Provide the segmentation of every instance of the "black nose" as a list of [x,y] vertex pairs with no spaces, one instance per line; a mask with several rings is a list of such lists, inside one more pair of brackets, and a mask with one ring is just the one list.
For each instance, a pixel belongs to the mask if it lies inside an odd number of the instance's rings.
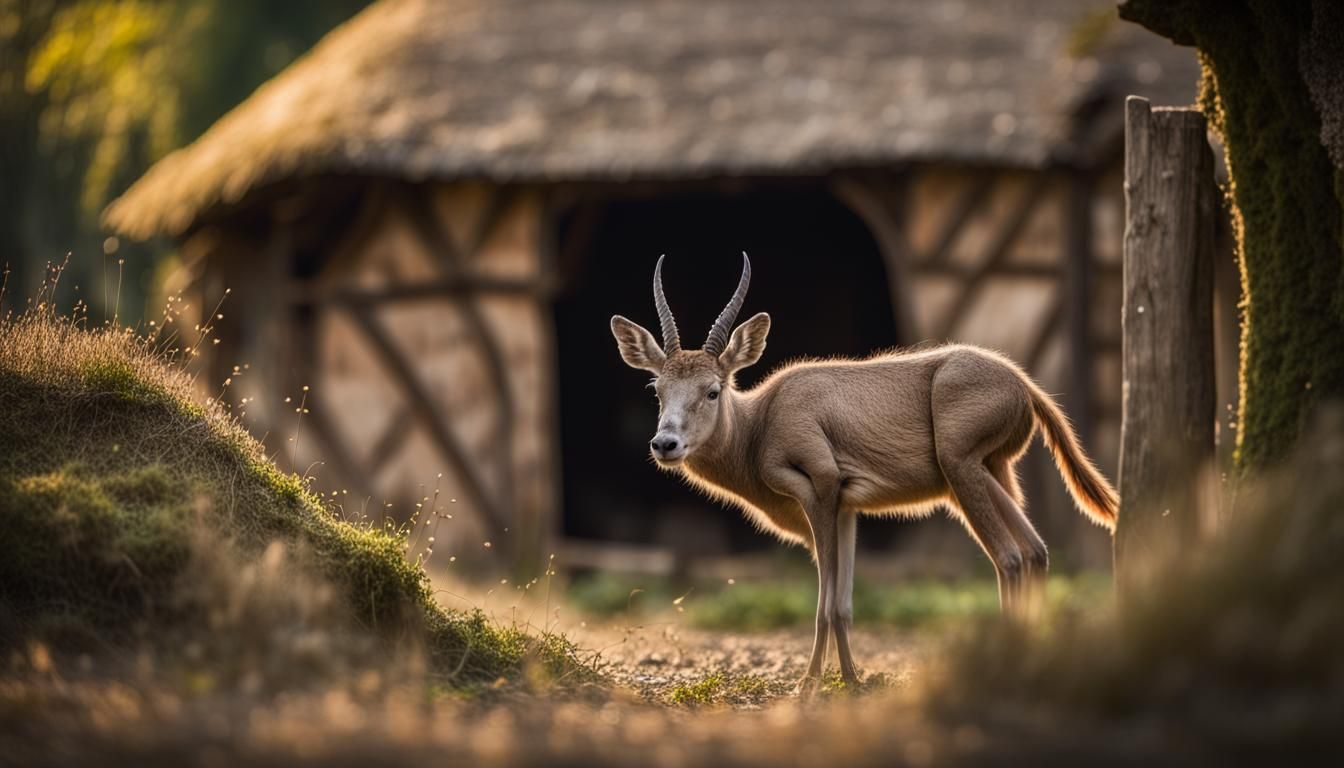
[[675,451],[678,446],[678,442],[674,437],[661,440],[655,439],[651,441],[650,445],[655,452],[665,453]]

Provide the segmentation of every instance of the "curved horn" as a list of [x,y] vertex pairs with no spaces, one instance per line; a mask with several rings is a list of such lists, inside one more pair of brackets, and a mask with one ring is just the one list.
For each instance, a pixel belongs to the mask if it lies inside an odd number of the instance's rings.
[[739,283],[734,294],[716,320],[704,345],[704,350],[710,354],[716,356],[720,354],[726,346],[735,320],[744,302],[751,276],[751,266],[747,254],[743,251],[743,267]]
[[661,272],[664,256],[660,256],[657,262],[654,273],[653,288],[655,303],[663,339],[664,353],[670,355],[680,350],[679,334],[671,311],[664,294]]

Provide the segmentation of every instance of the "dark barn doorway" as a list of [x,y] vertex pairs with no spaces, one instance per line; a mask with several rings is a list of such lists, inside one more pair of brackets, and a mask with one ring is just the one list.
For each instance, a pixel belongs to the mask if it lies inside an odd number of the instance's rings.
[[[896,344],[897,335],[885,267],[877,245],[862,221],[818,184],[792,188],[753,188],[748,192],[699,191],[580,204],[562,218],[558,225],[560,289],[556,302],[561,429],[564,536],[575,538],[661,544],[703,555],[774,547],[772,539],[753,530],[740,513],[726,510],[687,487],[678,476],[660,471],[649,458],[647,444],[656,424],[657,408],[645,373],[624,366],[608,328],[611,315],[622,314],[658,333],[651,290],[652,270],[659,254],[667,254],[663,281],[685,345],[697,348],[737,282],[744,249],[753,261],[753,281],[738,322],[761,310],[772,313],[773,326],[763,361],[739,375],[739,386],[748,389],[781,363],[800,356],[861,355]],[[892,541],[894,522],[864,520],[864,547],[882,546]]]

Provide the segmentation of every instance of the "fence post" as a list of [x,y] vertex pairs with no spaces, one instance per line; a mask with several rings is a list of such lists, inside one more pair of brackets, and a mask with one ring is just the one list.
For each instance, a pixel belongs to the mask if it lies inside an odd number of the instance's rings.
[[1214,469],[1215,374],[1213,355],[1213,261],[1216,211],[1212,153],[1207,143],[1205,116],[1193,109],[1151,109],[1148,100],[1132,96],[1125,103],[1125,216],[1122,327],[1123,390],[1120,475],[1121,506],[1114,539],[1115,580],[1121,597],[1145,585],[1150,565],[1190,544],[1199,530]]

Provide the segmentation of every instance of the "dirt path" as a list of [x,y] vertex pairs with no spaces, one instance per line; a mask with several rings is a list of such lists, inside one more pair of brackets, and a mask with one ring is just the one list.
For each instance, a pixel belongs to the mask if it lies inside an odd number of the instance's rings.
[[[746,709],[760,707],[777,698],[789,696],[804,670],[812,642],[811,630],[801,629],[743,633],[692,629],[670,620],[626,627],[611,625],[581,627],[569,634],[581,647],[600,651],[606,672],[617,685],[628,689],[647,701],[662,703],[718,703]],[[866,683],[888,687],[903,687],[919,673],[929,644],[926,639],[896,629],[858,629],[853,634],[852,645]],[[834,652],[832,648],[828,669],[834,670]],[[685,701],[688,695],[708,701]]]

